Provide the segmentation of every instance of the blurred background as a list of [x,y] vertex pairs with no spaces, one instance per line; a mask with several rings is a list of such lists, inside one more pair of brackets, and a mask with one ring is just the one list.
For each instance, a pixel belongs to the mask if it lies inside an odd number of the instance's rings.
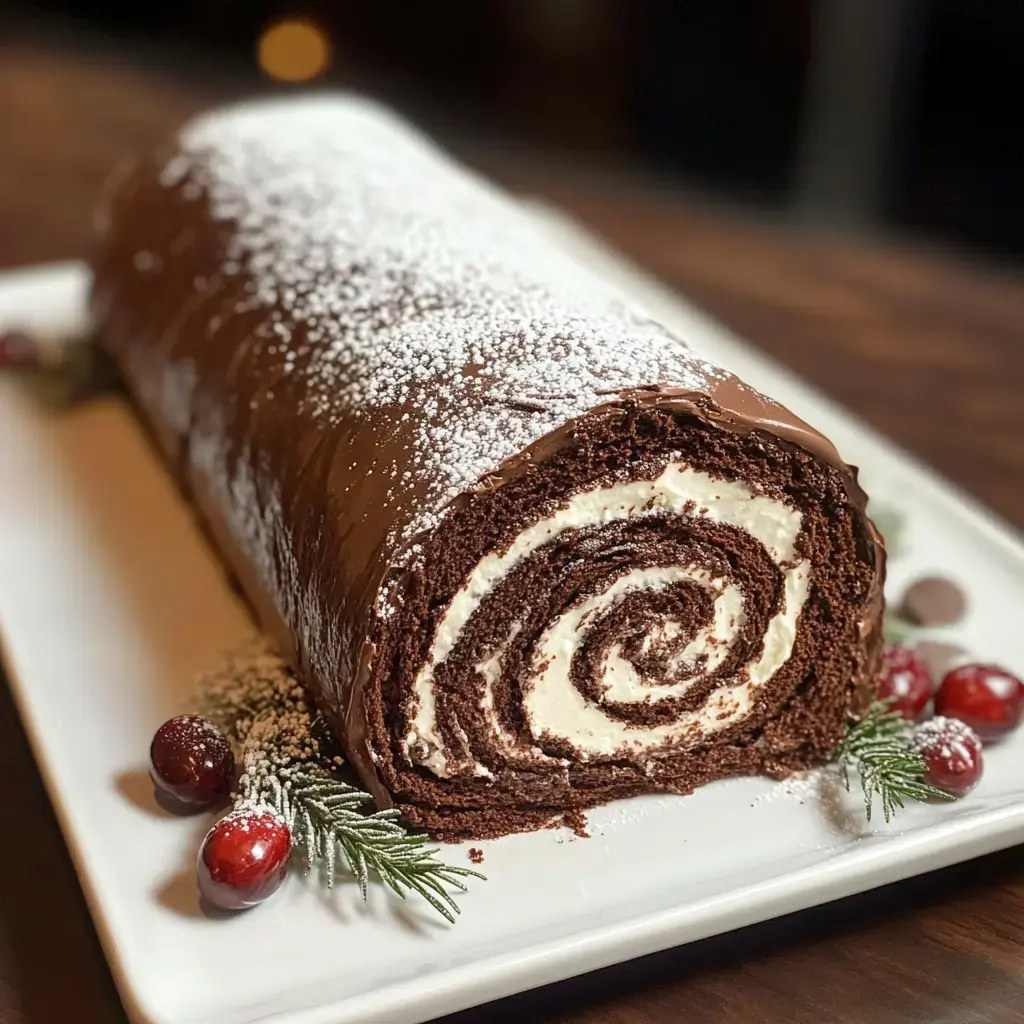
[[1024,97],[1024,0],[436,0],[189,0],[127,3],[115,0],[0,0],[0,30],[10,38],[44,28],[49,40],[65,35],[99,56],[117,40],[141,63],[186,63],[188,75],[231,82],[231,91],[292,81],[352,84],[383,95],[455,146],[469,138],[477,164],[529,160],[530,154],[605,178],[625,177],[714,202],[737,204],[771,218],[919,238],[1004,260],[1024,259],[1024,133],[1019,103]]

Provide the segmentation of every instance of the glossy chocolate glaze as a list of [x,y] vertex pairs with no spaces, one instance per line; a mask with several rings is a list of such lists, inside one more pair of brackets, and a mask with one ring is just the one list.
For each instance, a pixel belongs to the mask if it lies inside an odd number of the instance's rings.
[[[205,175],[205,150],[187,134],[115,173],[100,208],[91,307],[100,338],[117,363],[139,410],[264,626],[288,655],[335,725],[347,755],[381,806],[391,801],[367,724],[367,685],[373,673],[377,639],[394,611],[389,583],[407,572],[420,541],[443,527],[445,512],[466,499],[457,492],[438,495],[431,434],[446,422],[479,424],[485,444],[495,445],[510,423],[530,440],[519,449],[480,466],[462,493],[496,490],[572,445],[582,428],[636,406],[679,411],[724,431],[761,434],[808,453],[840,474],[874,576],[861,612],[861,645],[851,659],[851,711],[864,704],[880,653],[884,549],[865,511],[866,499],[852,470],[819,432],[732,376],[690,355],[681,340],[592,286],[628,331],[636,327],[653,376],[624,382],[619,370],[609,374],[613,385],[572,407],[580,411],[551,426],[562,406],[524,384],[520,402],[509,400],[508,388],[537,350],[509,351],[507,368],[489,351],[485,374],[472,357],[455,367],[460,391],[419,379],[395,401],[367,403],[329,393],[330,415],[323,414],[325,379],[314,376],[317,361],[338,337],[324,339],[316,318],[296,316],[285,294],[267,300],[264,281],[275,269],[256,268],[251,252],[238,253],[239,217],[226,215]],[[368,268],[330,267],[341,288],[351,273],[374,273],[371,259]],[[601,347],[586,349],[585,360],[601,361]],[[386,123],[400,149],[403,129]],[[510,245],[520,244],[519,227],[509,230]],[[217,137],[215,123],[201,138]],[[265,131],[281,129],[271,117]],[[442,180],[448,169],[430,167]],[[453,196],[463,185],[453,177]]]

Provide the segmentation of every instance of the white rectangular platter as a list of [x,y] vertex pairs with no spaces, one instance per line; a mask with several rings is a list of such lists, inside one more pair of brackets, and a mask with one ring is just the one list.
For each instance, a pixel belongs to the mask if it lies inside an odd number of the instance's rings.
[[[212,555],[125,405],[112,397],[57,414],[38,407],[9,382],[0,382],[0,618],[6,670],[128,1012],[135,1021],[153,1024],[409,1024],[653,951],[807,907],[1024,841],[1024,731],[987,753],[987,774],[976,792],[955,805],[909,807],[891,827],[865,824],[856,799],[826,797],[812,787],[748,779],[717,783],[689,797],[643,797],[592,813],[589,840],[549,831],[482,844],[487,883],[474,883],[452,928],[424,906],[403,903],[376,888],[365,907],[350,884],[328,893],[313,882],[293,877],[282,893],[250,914],[216,921],[201,915],[194,887],[191,859],[208,820],[169,816],[155,805],[145,773],[148,742],[156,724],[185,707],[194,675],[252,629]],[[942,634],[989,660],[1023,671],[1024,547],[1003,525],[863,426],[552,214],[537,211],[569,249],[628,289],[687,339],[830,434],[846,458],[861,465],[866,488],[883,504],[897,505],[906,520],[905,550],[891,565],[893,593],[911,576],[936,569],[962,582],[972,601],[966,621]],[[81,321],[87,275],[79,265],[62,265],[0,275],[0,329],[19,324],[49,332],[74,329]],[[467,848],[451,847],[444,856],[468,865]]]

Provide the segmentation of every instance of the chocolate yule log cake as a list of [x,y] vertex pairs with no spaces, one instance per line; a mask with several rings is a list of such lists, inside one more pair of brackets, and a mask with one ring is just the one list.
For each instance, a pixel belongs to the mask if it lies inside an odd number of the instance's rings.
[[374,798],[440,838],[485,837],[544,826],[611,799],[655,791],[684,793],[711,780],[742,773],[786,774],[828,760],[850,723],[870,702],[880,649],[884,554],[853,472],[823,435],[694,352],[624,295],[563,254],[511,199],[456,165],[394,116],[365,100],[326,96],[250,103],[209,113],[111,180],[100,214],[92,309],[100,336],[164,454],[263,625],[292,660]]

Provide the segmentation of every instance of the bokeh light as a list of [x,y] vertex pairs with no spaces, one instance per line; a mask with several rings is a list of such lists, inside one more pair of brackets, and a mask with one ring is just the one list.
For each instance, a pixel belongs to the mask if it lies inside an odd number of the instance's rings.
[[259,37],[257,45],[257,60],[262,71],[275,81],[302,82],[311,80],[322,74],[329,66],[331,59],[331,43],[324,31],[308,19],[289,19],[279,21],[267,27]]

